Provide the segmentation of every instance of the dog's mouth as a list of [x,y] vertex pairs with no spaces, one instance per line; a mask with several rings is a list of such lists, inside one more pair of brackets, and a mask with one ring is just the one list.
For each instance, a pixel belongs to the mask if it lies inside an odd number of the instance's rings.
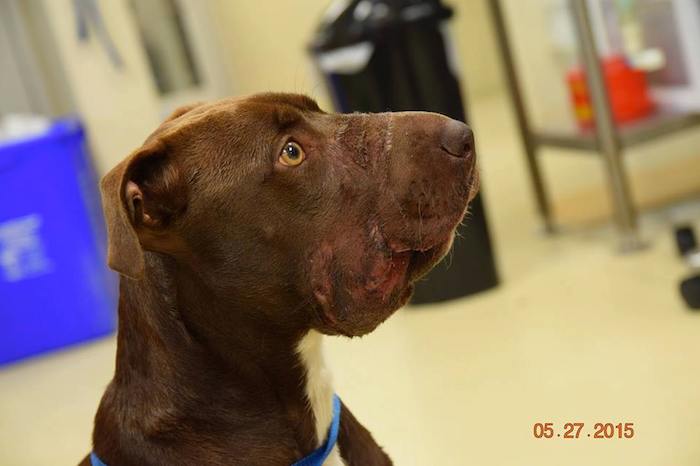
[[407,303],[413,292],[413,283],[424,275],[444,256],[451,246],[455,234],[451,230],[449,235],[429,244],[423,244],[417,247],[390,246],[391,242],[380,240],[381,248],[377,248],[377,240],[373,251],[365,251],[362,262],[357,270],[350,264],[345,264],[344,268],[327,271],[327,275],[335,279],[325,281],[325,286],[318,287],[313,291],[317,302],[317,312],[322,332],[352,336],[362,335],[370,332],[399,308]]

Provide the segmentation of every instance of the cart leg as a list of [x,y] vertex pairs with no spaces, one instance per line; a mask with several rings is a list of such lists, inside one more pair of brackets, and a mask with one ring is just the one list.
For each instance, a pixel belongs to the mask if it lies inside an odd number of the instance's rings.
[[626,175],[622,158],[622,148],[609,103],[609,98],[602,72],[591,26],[589,13],[587,7],[587,0],[569,0],[570,7],[574,17],[581,58],[585,69],[587,83],[591,95],[595,120],[598,148],[602,155],[613,204],[615,221],[620,237],[620,249],[623,253],[639,249],[644,246],[639,237],[636,211]]
[[517,76],[512,52],[508,38],[501,4],[500,0],[491,0],[486,3],[490,9],[502,62],[507,86],[513,105],[518,128],[524,148],[529,176],[532,184],[538,211],[544,223],[544,228],[547,233],[554,233],[554,224],[550,206],[537,154],[537,145],[528,123],[524,101]]
[[528,171],[535,195],[538,212],[543,222],[545,232],[549,234],[556,232],[555,227],[550,206],[543,179],[539,161],[537,158],[536,147],[531,140],[533,136],[529,133],[523,136],[523,138],[529,140],[524,144]]
[[602,153],[605,169],[613,203],[615,223],[619,234],[619,247],[622,252],[631,252],[642,248],[646,245],[640,240],[636,211],[623,165],[622,154],[620,151],[611,151],[603,150]]

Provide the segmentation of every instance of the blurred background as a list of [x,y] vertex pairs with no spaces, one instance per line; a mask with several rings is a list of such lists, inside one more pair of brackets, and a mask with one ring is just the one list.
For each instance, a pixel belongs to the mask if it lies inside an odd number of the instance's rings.
[[[327,351],[339,394],[399,465],[700,465],[700,314],[700,263],[693,228],[700,224],[700,2],[696,0],[361,0],[353,1],[299,0],[292,2],[234,0],[0,0],[0,375],[0,465],[75,464],[89,451],[93,415],[114,368],[117,277],[104,266],[105,242],[97,184],[99,177],[132,151],[177,105],[263,91],[308,93],[327,111],[432,110],[467,121],[475,131],[483,187],[451,256],[419,286],[413,302],[369,336],[358,340],[328,339]],[[537,438],[535,424],[551,422],[559,433],[566,422],[585,422],[584,432],[592,432],[594,423],[635,423],[633,438]]]

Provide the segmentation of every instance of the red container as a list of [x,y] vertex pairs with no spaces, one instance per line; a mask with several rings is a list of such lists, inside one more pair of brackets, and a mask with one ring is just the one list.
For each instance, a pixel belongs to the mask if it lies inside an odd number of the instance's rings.
[[[622,56],[614,55],[603,60],[602,66],[614,119],[618,123],[630,122],[648,115],[653,112],[655,106],[650,98],[645,74],[641,71],[631,68]],[[594,124],[594,118],[592,106],[588,92],[584,71],[578,66],[568,72],[566,78],[576,119],[581,128],[591,128]]]

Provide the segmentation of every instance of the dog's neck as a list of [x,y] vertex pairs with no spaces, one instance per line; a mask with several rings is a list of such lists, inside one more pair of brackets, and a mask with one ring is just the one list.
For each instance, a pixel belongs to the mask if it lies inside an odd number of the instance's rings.
[[[230,447],[233,439],[242,436],[255,447],[270,448],[263,443],[271,441],[285,446],[288,451],[280,452],[280,459],[286,454],[297,458],[310,452],[324,440],[331,420],[333,391],[322,353],[322,336],[315,331],[289,332],[264,327],[259,323],[239,316],[245,315],[219,301],[190,281],[185,287],[169,260],[154,254],[149,254],[145,279],[136,281],[123,278],[120,286],[119,329],[115,377],[104,396],[96,418],[94,441],[98,452],[121,448],[126,437],[140,442],[173,440],[185,450],[192,438],[182,434],[191,428],[202,433],[220,451]],[[226,320],[237,319],[235,336],[208,332],[213,338],[203,339],[201,329],[189,321],[185,306],[205,306],[210,315],[226,315]],[[107,433],[117,430],[123,438],[111,438]]]

